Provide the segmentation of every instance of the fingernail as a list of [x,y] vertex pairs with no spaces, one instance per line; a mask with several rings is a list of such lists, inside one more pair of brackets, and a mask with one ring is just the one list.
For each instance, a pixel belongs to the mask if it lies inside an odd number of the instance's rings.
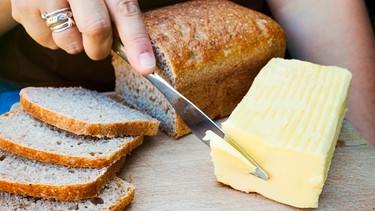
[[155,66],[155,58],[152,56],[153,55],[147,52],[140,54],[139,58],[140,62],[140,66],[143,68],[148,69],[154,68]]

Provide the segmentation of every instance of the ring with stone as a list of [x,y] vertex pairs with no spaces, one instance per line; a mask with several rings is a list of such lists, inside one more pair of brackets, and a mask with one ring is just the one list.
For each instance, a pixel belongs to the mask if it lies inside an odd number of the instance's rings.
[[45,21],[48,27],[54,32],[59,32],[67,29],[74,26],[75,24],[74,20],[73,19],[73,15],[70,8],[62,8],[49,13],[42,13],[41,16]]
[[60,32],[65,30],[74,26],[75,24],[74,20],[72,18],[68,18],[67,21],[64,22],[60,24],[56,25],[50,27],[53,32]]

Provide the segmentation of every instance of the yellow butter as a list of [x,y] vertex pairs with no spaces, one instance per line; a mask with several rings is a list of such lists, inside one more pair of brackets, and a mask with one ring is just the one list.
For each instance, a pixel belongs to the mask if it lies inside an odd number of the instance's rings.
[[271,60],[261,71],[254,81],[249,91],[227,120],[222,125],[224,130],[250,154],[269,175],[270,179],[266,181],[252,175],[253,167],[245,160],[238,157],[229,144],[219,144],[224,142],[218,137],[210,136],[211,144],[211,154],[217,180],[234,188],[246,192],[257,192],[270,199],[296,207],[316,207],[325,182],[346,109],[346,103],[352,76],[348,70],[332,66],[324,66],[297,60],[289,60],[276,58]]
[[232,171],[229,169],[240,169],[247,175],[250,173],[254,173],[256,169],[256,167],[247,161],[245,157],[244,157],[234,148],[228,143],[224,140],[223,140],[217,135],[211,131],[207,131],[205,136],[204,139],[207,140],[211,140],[210,143],[211,148],[214,153],[211,153],[215,156],[220,154],[220,156],[215,157],[215,161],[219,161],[219,163],[223,163],[225,162],[230,164],[231,165],[224,167],[226,168],[220,169],[224,166],[217,166],[216,171],[217,173],[221,172]]

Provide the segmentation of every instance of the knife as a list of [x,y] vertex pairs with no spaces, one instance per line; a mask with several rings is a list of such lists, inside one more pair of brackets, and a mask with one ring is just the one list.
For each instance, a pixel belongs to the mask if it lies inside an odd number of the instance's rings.
[[[185,97],[181,94],[160,76],[155,73],[143,76],[147,79],[163,94],[176,111],[181,118],[190,129],[193,133],[195,135],[208,146],[210,146],[209,141],[202,139],[206,136],[206,131],[210,130],[219,136],[230,144],[234,148],[249,162],[257,168],[252,174],[264,180],[268,180],[269,176],[267,174],[253,158],[236,142],[224,131],[210,118],[202,111]],[[125,49],[121,43],[118,38],[114,38],[112,48],[121,58],[128,62]]]

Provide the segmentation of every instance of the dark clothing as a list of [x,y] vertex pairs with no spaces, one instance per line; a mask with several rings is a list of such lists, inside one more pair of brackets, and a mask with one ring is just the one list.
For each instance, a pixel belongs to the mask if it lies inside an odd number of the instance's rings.
[[42,47],[31,38],[27,34],[22,26],[18,26],[9,32],[0,39],[0,80],[14,83],[20,86],[80,86],[101,91],[113,90],[114,86],[114,71],[109,58],[101,61],[94,61],[88,58],[84,52],[76,55],[71,55],[66,53],[62,50],[52,50]]

